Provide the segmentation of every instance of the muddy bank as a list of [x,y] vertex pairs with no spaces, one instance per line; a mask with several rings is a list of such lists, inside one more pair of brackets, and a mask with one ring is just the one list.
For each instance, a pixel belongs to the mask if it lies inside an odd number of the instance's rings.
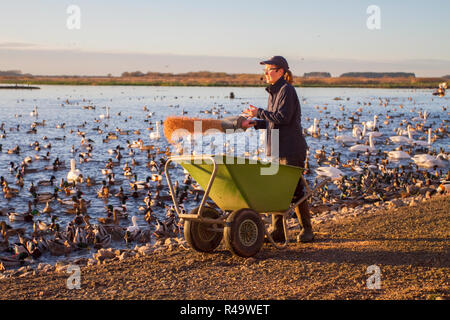
[[[67,266],[61,264],[44,271],[25,271],[12,277],[4,274],[0,284],[0,299],[435,299],[448,298],[450,286],[448,276],[450,269],[449,249],[450,239],[450,196],[435,196],[430,200],[403,207],[372,210],[360,215],[333,219],[315,225],[316,241],[311,244],[292,243],[288,250],[278,251],[267,244],[255,258],[245,259],[234,257],[220,246],[215,254],[203,254],[184,249],[182,245],[170,241],[163,250],[148,249],[129,257],[123,252],[116,252],[95,265],[83,266],[88,261],[81,261],[80,289],[68,289],[67,280],[72,273],[67,273]],[[374,273],[366,273],[372,264],[380,268],[380,289],[368,289],[367,280]],[[299,232],[296,227],[291,234]]]

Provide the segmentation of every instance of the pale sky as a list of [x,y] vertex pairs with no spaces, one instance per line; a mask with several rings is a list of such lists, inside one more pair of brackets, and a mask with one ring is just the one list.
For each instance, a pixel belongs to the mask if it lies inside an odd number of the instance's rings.
[[[284,0],[273,1],[255,0],[226,1],[186,0],[155,1],[151,0],[107,1],[62,0],[14,1],[0,0],[0,70],[18,69],[28,73],[39,74],[119,75],[125,71],[181,72],[207,70],[234,73],[244,72],[257,73],[261,71],[260,60],[275,55],[284,55],[288,60],[295,75],[313,71],[329,71],[335,76],[348,71],[364,71],[415,72],[417,76],[442,76],[450,73],[450,0],[417,1],[395,0],[366,0],[318,1]],[[371,4],[380,7],[380,30],[369,30],[366,23],[370,15],[366,11]],[[80,8],[80,29],[68,30],[67,21],[72,15],[66,11],[71,4]]]

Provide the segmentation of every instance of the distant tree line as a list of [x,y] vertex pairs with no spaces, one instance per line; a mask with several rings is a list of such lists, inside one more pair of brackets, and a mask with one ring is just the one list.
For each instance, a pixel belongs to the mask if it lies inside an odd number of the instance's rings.
[[22,74],[22,71],[20,70],[13,70],[1,71],[0,69],[0,76],[31,76],[31,74]]
[[140,71],[136,71],[132,72],[123,72],[120,77],[162,77],[166,76],[179,77],[192,77],[213,78],[230,76],[232,76],[224,72],[213,72],[205,71],[191,72],[176,74],[170,73],[150,72],[144,73]]
[[411,77],[415,78],[415,74],[413,73],[397,72],[347,72],[349,73],[344,73],[339,76],[342,77],[350,77],[377,78],[381,78],[385,77],[394,78],[406,78]]
[[309,78],[331,78],[331,74],[328,72],[311,72],[307,73],[304,73],[304,76],[302,77]]

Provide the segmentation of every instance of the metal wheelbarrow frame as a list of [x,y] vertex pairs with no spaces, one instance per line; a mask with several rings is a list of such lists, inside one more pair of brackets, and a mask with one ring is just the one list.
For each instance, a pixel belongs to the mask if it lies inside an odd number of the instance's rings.
[[[224,235],[227,248],[233,253],[240,256],[247,257],[253,256],[259,251],[263,244],[265,236],[274,247],[278,249],[284,249],[288,246],[289,240],[289,235],[286,223],[286,219],[295,209],[299,204],[305,201],[319,189],[323,187],[331,179],[325,179],[311,189],[303,175],[303,168],[293,167],[297,170],[301,170],[300,177],[304,183],[305,189],[304,196],[296,202],[290,204],[288,209],[284,210],[267,211],[260,207],[258,211],[250,207],[231,210],[225,210],[218,203],[217,205],[223,212],[222,214],[211,208],[206,206],[206,201],[209,195],[214,182],[217,176],[218,166],[216,159],[219,156],[204,155],[192,156],[177,156],[169,157],[165,165],[164,171],[176,212],[180,218],[184,219],[184,232],[187,242],[196,250],[202,252],[211,252],[219,245]],[[181,213],[169,172],[169,166],[171,162],[176,162],[180,164],[184,161],[194,162],[199,161],[203,162],[211,161],[213,168],[202,199],[198,208],[194,208],[189,214]],[[261,217],[263,215],[272,215],[272,227],[275,222],[275,216],[279,215],[283,216],[283,225],[285,236],[285,242],[282,244],[277,244],[273,239],[267,230],[267,228]]]

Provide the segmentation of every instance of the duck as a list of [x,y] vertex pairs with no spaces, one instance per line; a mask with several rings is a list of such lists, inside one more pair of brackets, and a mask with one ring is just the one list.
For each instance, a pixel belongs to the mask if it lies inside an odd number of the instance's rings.
[[24,229],[26,228],[13,228],[10,226],[5,223],[7,222],[1,221],[0,224],[0,232],[5,242],[8,241],[8,238],[15,235],[24,235],[26,230]]
[[13,222],[18,221],[32,222],[33,220],[33,216],[31,213],[27,212],[23,213],[10,212],[9,211],[8,216],[9,221]]
[[153,231],[153,235],[157,238],[166,238],[170,236],[170,233],[166,225],[165,224],[160,222],[159,219],[156,219],[156,227],[154,233]]
[[97,249],[106,248],[110,246],[112,238],[111,234],[107,233],[104,235],[96,235],[94,242],[94,248]]
[[53,209],[50,207],[49,202],[48,200],[46,203],[45,209],[44,207],[43,212],[44,213],[49,213],[53,212]]
[[117,212],[113,210],[112,209],[112,214],[111,212],[112,217],[102,217],[97,219],[99,223],[103,224],[104,225],[108,225],[112,224],[114,225],[118,225],[118,219]]
[[133,190],[134,189],[136,185],[136,189],[148,189],[149,187],[149,182],[151,179],[151,177],[147,177],[145,181],[137,181],[137,176],[138,175],[134,174],[135,181],[131,182],[130,181],[130,186]]
[[69,254],[72,250],[72,248],[66,239],[66,241],[64,241],[60,240],[62,239],[55,239],[51,240],[47,240],[47,246],[49,251],[51,255],[57,256]]
[[88,244],[86,232],[83,228],[79,227],[76,227],[76,229],[74,237],[72,242],[79,248],[87,248],[88,246]]

